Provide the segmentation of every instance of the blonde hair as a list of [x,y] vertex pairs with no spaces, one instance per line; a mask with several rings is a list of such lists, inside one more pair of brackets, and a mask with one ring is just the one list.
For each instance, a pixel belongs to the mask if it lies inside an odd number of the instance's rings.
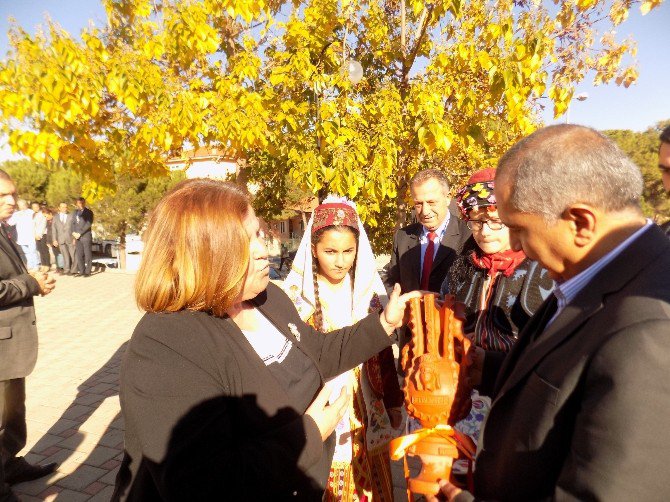
[[239,186],[232,183],[206,179],[193,179],[181,182],[163,197],[152,212],[143,239],[145,243],[142,262],[136,278],[135,295],[138,306],[148,312],[173,312],[185,309],[210,312],[221,317],[240,295],[249,261],[249,238],[242,223],[250,211],[250,202],[247,193]]

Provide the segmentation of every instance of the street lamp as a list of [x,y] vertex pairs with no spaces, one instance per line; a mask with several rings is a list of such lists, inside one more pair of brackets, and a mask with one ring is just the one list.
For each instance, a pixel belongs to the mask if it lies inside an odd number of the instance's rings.
[[[573,97],[572,100],[583,101],[587,100],[589,96],[587,92],[582,92]],[[565,123],[568,124],[570,123],[569,116],[570,118],[570,104],[568,104],[568,107],[566,113],[566,118]]]
[[344,69],[348,78],[350,82],[354,85],[358,84],[362,79],[364,74],[362,64],[354,59],[350,59],[345,62],[343,70]]

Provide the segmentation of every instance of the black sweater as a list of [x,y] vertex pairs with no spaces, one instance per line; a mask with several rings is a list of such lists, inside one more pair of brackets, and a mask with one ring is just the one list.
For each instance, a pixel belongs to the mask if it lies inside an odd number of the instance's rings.
[[[316,424],[279,384],[231,319],[215,317],[203,312],[180,311],[176,313],[146,314],[135,329],[122,367],[120,397],[125,426],[125,455],[117,480],[113,500],[320,500],[326,483],[334,448],[334,435],[323,442]],[[380,323],[378,313],[372,314],[353,326],[323,336],[302,322],[293,304],[282,290],[271,283],[265,292],[254,300],[258,308],[294,345],[293,350],[300,350],[313,361],[320,374],[321,383],[365,361],[391,343]],[[299,340],[292,334],[298,329]]]

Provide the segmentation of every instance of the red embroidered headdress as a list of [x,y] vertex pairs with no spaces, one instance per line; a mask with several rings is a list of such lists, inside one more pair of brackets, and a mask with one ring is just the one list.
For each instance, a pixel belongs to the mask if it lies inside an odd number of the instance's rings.
[[348,205],[343,203],[326,203],[318,206],[314,211],[312,229],[312,233],[314,233],[322,228],[329,226],[338,226],[343,225],[352,227],[358,231],[358,221],[355,209]]

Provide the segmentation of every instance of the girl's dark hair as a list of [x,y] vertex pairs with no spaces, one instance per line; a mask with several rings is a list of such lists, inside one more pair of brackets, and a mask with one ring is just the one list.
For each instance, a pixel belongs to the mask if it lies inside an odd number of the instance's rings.
[[[352,278],[352,286],[355,279],[355,272],[356,262],[358,255],[359,231],[351,226],[345,225],[331,225],[319,229],[311,234],[311,241],[312,245],[317,245],[325,232],[330,230],[343,231],[349,231],[354,235],[356,242],[356,257],[349,273]],[[318,258],[313,254],[312,265],[313,280],[315,299],[315,311],[313,316],[314,328],[321,332],[324,332],[322,307],[319,296],[318,277]]]

